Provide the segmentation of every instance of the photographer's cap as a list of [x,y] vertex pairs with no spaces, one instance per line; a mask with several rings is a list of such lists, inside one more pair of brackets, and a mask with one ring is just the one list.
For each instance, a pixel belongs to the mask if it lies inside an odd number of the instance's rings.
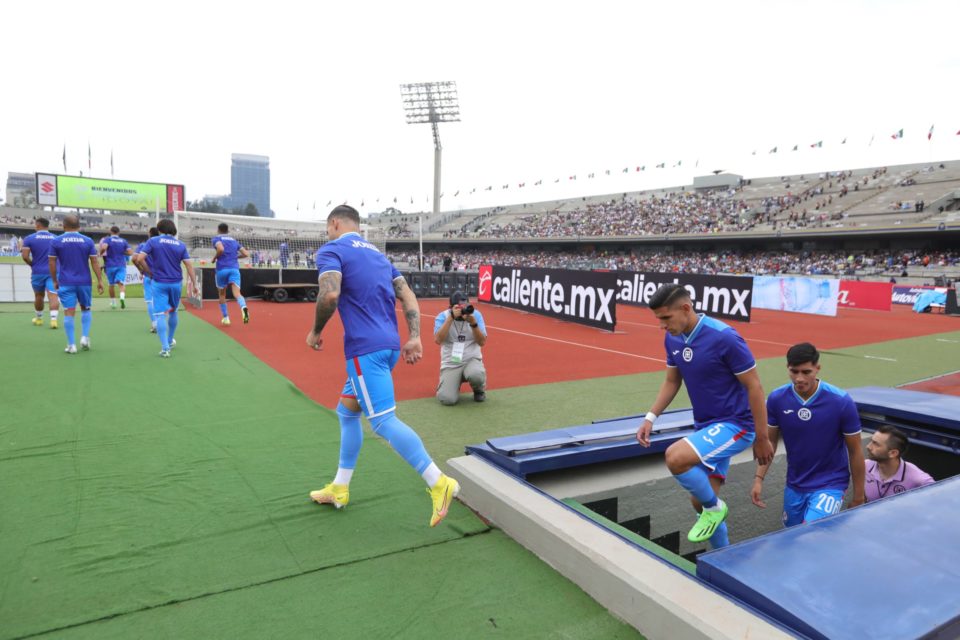
[[464,302],[468,302],[469,298],[461,291],[455,291],[450,295],[449,301],[451,306],[459,304]]

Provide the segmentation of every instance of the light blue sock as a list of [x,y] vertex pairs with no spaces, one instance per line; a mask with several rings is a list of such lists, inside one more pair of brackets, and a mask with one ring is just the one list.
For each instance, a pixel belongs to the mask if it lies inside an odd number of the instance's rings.
[[716,506],[717,502],[717,497],[711,485],[706,471],[700,467],[694,467],[686,472],[674,476],[683,488],[685,489],[699,501],[701,505],[708,508]]
[[168,351],[170,347],[169,346],[168,327],[166,314],[162,313],[156,313],[154,316],[157,326],[157,333],[161,343],[161,347],[163,351]]
[[82,337],[89,337],[90,329],[92,321],[92,310],[87,310],[81,311],[81,319]]
[[728,530],[726,521],[723,521],[718,527],[713,535],[709,540],[710,544],[713,549],[716,549],[728,546],[730,544],[728,534]]
[[431,464],[432,460],[426,450],[419,436],[411,428],[396,417],[395,412],[391,411],[387,414],[373,418],[371,422],[374,432],[387,440],[390,444],[401,456],[410,465],[420,474]]
[[146,302],[148,317],[150,318],[151,324],[156,321],[154,319],[154,315],[153,304],[152,299],[148,299],[144,302]]
[[219,306],[221,311],[222,317],[226,317],[228,316],[227,305],[226,303],[220,303]]
[[64,320],[64,329],[67,337],[68,345],[75,345],[75,316],[65,315]]
[[340,425],[341,435],[339,462],[339,467],[343,469],[354,469],[356,464],[363,441],[363,433],[361,423],[361,413],[352,411],[346,407],[342,403],[338,403],[336,410]]
[[238,304],[241,309],[247,306],[246,303],[245,299],[242,295],[236,299]]
[[178,324],[178,312],[173,311],[168,314],[168,321],[169,339],[173,341],[175,334]]

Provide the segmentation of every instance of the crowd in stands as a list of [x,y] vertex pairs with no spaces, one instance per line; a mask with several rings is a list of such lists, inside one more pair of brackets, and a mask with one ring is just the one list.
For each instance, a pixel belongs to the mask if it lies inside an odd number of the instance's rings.
[[[899,274],[908,268],[933,267],[960,269],[960,251],[870,251],[851,254],[843,251],[754,251],[750,252],[728,251],[665,253],[627,253],[608,251],[587,251],[571,252],[549,251],[468,250],[455,252],[424,252],[425,270],[444,270],[445,258],[450,257],[450,270],[475,271],[482,264],[573,269],[602,269],[675,273],[766,275],[780,274],[841,275],[859,272]],[[387,257],[402,268],[415,268],[419,255],[415,252],[389,252]]]
[[626,198],[583,207],[570,211],[554,211],[536,215],[521,216],[514,222],[503,224],[489,223],[474,225],[472,229],[446,232],[444,237],[467,238],[476,237],[531,238],[666,235],[676,233],[717,233],[725,231],[744,230],[754,227],[754,217],[746,215],[748,206],[732,190],[720,193],[672,192],[659,196],[655,194],[638,199]]

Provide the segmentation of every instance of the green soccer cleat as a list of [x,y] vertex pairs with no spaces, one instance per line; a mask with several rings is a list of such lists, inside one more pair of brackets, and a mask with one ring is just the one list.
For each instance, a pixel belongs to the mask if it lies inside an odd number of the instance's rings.
[[349,502],[349,489],[348,485],[341,485],[330,483],[319,490],[313,491],[309,494],[311,500],[319,504],[331,504],[338,509],[346,506]]
[[243,307],[242,309],[243,321],[244,324],[248,324],[250,319],[249,311],[247,307]]
[[444,519],[454,498],[459,494],[460,486],[457,481],[445,475],[441,475],[440,479],[434,487],[427,490],[432,499],[433,506],[432,515],[430,523],[431,528],[435,526]]
[[688,540],[695,543],[703,542],[711,538],[719,526],[723,523],[727,516],[729,510],[727,504],[721,500],[718,500],[719,509],[703,509],[696,523],[688,534]]
[[120,301],[120,306],[121,310],[124,310],[125,308],[125,299],[121,298]]

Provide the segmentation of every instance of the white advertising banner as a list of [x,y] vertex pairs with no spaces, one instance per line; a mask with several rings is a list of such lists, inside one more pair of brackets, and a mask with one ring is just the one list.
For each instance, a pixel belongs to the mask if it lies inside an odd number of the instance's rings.
[[55,206],[58,204],[57,197],[57,176],[52,174],[47,174],[37,173],[36,176],[37,183],[36,187],[37,201],[40,206]]
[[830,316],[836,316],[837,312],[840,283],[839,279],[826,279],[799,277],[754,276],[752,307],[758,308]]

